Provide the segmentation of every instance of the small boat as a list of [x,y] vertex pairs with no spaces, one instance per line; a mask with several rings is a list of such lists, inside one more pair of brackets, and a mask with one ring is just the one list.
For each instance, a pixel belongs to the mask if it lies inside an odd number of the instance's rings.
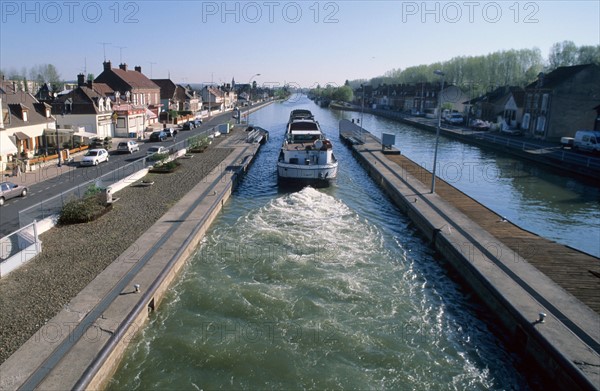
[[322,131],[319,124],[309,110],[299,109],[291,112],[277,164],[278,178],[279,183],[309,184],[318,187],[328,186],[337,176],[338,162],[333,153],[333,147],[331,142]]

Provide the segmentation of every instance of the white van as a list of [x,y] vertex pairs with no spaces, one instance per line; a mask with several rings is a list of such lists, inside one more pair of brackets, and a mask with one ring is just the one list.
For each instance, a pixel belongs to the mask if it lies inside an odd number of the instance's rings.
[[575,135],[573,145],[573,149],[578,150],[590,151],[591,152],[600,153],[600,131],[582,130],[578,130]]

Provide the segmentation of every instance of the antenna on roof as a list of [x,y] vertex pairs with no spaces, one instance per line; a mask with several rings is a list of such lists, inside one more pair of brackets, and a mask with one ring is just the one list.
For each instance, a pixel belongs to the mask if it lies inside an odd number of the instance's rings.
[[150,79],[152,79],[153,69],[153,65],[158,63],[154,62],[149,62],[150,66]]
[[103,45],[103,50],[104,60],[106,63],[106,45],[110,45],[112,43],[103,42],[99,42],[99,44]]
[[123,63],[122,60],[122,49],[126,48],[128,47],[121,46],[117,46],[115,47],[119,48],[119,55],[120,55],[119,59],[119,63],[121,64]]

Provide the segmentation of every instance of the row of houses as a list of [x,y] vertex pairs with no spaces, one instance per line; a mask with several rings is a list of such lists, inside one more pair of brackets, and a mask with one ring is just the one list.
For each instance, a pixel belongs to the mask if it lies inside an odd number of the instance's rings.
[[395,110],[412,114],[427,113],[432,116],[437,116],[438,98],[441,97],[442,107],[462,113],[468,119],[480,119],[494,123],[499,127],[520,129],[525,136],[550,141],[558,141],[561,137],[574,135],[577,130],[586,129],[600,130],[600,66],[591,64],[557,68],[548,74],[540,73],[535,81],[524,87],[514,86],[503,86],[492,89],[481,96],[472,99],[457,86],[447,85],[440,93],[441,83],[429,83],[381,85],[376,88],[364,86],[354,91],[355,103],[369,107]]
[[[232,109],[238,104],[238,94],[243,96],[242,101],[248,101],[251,85],[236,85],[233,78],[232,83],[219,86],[205,86],[199,90],[177,84],[169,79],[151,79],[142,73],[141,67],[135,66],[133,70],[124,63],[115,68],[109,60],[103,62],[103,71],[94,79],[86,80],[83,74],[77,75],[77,82],[72,88],[57,92],[47,84],[42,85],[35,94],[30,93],[30,86],[23,86],[23,81],[0,80],[0,105],[2,112],[0,119],[0,169],[5,170],[10,162],[20,159],[29,159],[35,156],[52,154],[58,149],[75,146],[90,138],[122,137],[143,138],[146,128],[160,121],[172,121],[181,113],[199,117]],[[254,89],[254,96],[263,96],[265,92]]]

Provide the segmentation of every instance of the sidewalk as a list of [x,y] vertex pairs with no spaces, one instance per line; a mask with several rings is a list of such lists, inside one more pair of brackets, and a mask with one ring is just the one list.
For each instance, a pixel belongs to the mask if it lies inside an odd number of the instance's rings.
[[[19,185],[28,187],[42,182],[56,178],[63,175],[72,175],[71,172],[79,167],[80,158],[87,152],[84,151],[71,155],[72,161],[64,163],[62,160],[59,168],[57,160],[52,160],[45,163],[41,166],[37,166],[35,170],[21,173],[14,177],[12,170],[5,170],[1,172],[2,177],[2,181],[9,181]],[[133,140],[130,138],[112,138],[112,148],[109,149],[109,153],[113,154],[116,150],[117,143],[124,141]]]

